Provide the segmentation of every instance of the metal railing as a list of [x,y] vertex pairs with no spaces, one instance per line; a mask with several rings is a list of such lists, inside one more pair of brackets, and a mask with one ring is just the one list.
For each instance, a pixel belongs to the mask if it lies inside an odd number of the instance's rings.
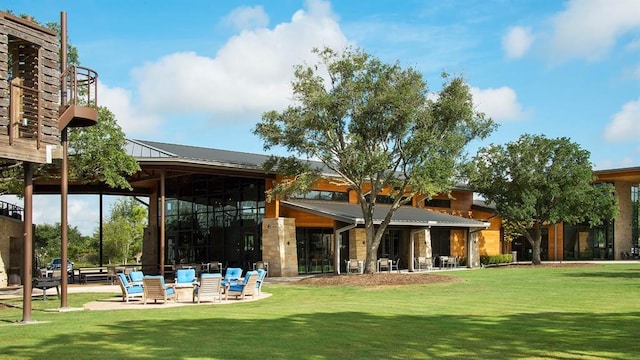
[[21,219],[23,218],[24,210],[23,208],[13,204],[0,200],[0,215],[4,215],[5,216],[14,218],[22,220]]
[[76,105],[90,107],[97,107],[97,85],[98,75],[96,71],[85,67],[69,65],[66,70],[61,76],[61,82],[62,86],[61,93],[61,106],[65,108],[71,105]]

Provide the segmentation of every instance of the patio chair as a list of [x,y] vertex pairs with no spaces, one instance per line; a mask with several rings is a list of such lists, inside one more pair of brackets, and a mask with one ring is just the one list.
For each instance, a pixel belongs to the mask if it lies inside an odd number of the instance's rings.
[[196,275],[196,270],[192,268],[186,269],[177,269],[176,274],[175,283],[176,287],[191,287],[195,284],[197,280]]
[[267,271],[263,269],[259,269],[255,271],[259,272],[258,273],[258,277],[256,283],[257,294],[260,295],[261,293],[261,291],[262,285],[267,274]]
[[128,281],[126,275],[122,273],[119,273],[115,275],[118,280],[122,293],[123,301],[129,302],[129,298],[130,299],[138,297],[142,298],[144,295],[143,285],[139,284],[133,284]]
[[263,269],[267,272],[265,273],[268,274],[268,269],[269,265],[268,262],[260,261],[258,261],[253,264],[253,270]]
[[392,266],[392,264],[389,258],[380,258],[378,261],[378,272],[384,271],[391,272]]
[[432,270],[433,266],[433,263],[432,258],[422,257],[417,257],[416,266],[418,271],[425,269],[428,270]]
[[400,257],[399,257],[395,260],[391,262],[391,271],[395,270],[396,271],[399,273],[400,273],[399,265],[400,261]]
[[361,264],[361,262],[357,259],[350,259],[348,262],[347,267],[348,273],[362,273]]
[[142,285],[142,281],[144,277],[144,275],[142,271],[131,271],[129,274],[129,279],[131,284],[133,284]]
[[242,268],[238,268],[228,267],[226,270],[225,275],[222,281],[222,285],[226,287],[235,283],[242,277],[243,272]]
[[222,273],[222,263],[218,261],[211,261],[210,263],[209,261],[208,272],[211,273]]
[[215,302],[216,297],[220,303],[222,299],[222,289],[223,289],[221,285],[222,277],[219,273],[214,274],[202,273],[200,279],[200,284],[195,286],[193,292],[193,302],[200,304],[202,297],[212,297]]
[[226,295],[227,299],[230,294],[236,297],[236,299],[244,299],[245,296],[249,296],[253,297],[257,292],[257,280],[259,275],[257,271],[248,271],[246,274],[243,282],[230,285],[228,288]]
[[164,277],[160,275],[156,276],[144,276],[143,281],[144,305],[149,300],[153,299],[156,304],[158,300],[162,300],[166,304],[169,299],[173,298],[174,302],[176,301],[176,293],[175,289],[171,286],[167,286],[164,281]]

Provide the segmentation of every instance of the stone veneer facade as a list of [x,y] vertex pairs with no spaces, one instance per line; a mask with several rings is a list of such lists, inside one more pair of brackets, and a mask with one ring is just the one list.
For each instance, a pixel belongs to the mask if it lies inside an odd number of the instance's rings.
[[629,252],[632,247],[633,242],[632,235],[632,228],[633,206],[631,198],[631,189],[632,183],[616,181],[614,185],[615,187],[615,192],[619,202],[618,206],[619,214],[615,220],[614,231],[614,251],[615,249],[614,259],[618,260],[622,259],[622,252]]
[[298,276],[297,248],[296,239],[296,227],[294,218],[280,218],[267,218],[263,220],[262,229],[263,233],[262,237],[263,255],[263,261],[268,263],[270,276],[283,277]]
[[[9,285],[9,273],[11,268],[22,268],[22,260],[23,262],[22,250],[24,231],[24,224],[21,220],[9,217],[0,216],[0,288]],[[18,259],[20,262],[16,264],[11,263],[11,259]],[[11,249],[11,243],[14,242],[14,249]],[[10,254],[12,250],[19,253]]]

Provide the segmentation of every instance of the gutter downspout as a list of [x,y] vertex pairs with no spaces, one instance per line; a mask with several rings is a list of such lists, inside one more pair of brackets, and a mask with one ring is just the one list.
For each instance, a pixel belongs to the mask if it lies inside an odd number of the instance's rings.
[[354,223],[335,230],[334,235],[335,239],[334,240],[335,244],[334,261],[334,269],[335,269],[334,273],[339,276],[340,272],[340,242],[341,234],[344,232],[357,227],[357,223]]

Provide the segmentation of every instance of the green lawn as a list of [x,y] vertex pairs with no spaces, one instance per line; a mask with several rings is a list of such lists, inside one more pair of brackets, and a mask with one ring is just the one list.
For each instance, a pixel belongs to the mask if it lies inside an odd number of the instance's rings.
[[[25,325],[14,325],[23,316],[20,308],[0,309],[0,359],[246,359],[429,359],[434,358],[467,359],[637,359],[640,355],[640,263],[565,268],[495,268],[448,272],[466,281],[425,285],[370,288],[344,287],[314,287],[294,285],[265,285],[264,290],[274,295],[262,301],[230,305],[193,306],[153,310],[89,311],[58,313],[42,312],[42,308],[60,306],[55,296],[47,301],[33,300],[33,319],[44,323]],[[104,298],[106,294],[69,294],[69,306],[77,306],[97,298]]]

